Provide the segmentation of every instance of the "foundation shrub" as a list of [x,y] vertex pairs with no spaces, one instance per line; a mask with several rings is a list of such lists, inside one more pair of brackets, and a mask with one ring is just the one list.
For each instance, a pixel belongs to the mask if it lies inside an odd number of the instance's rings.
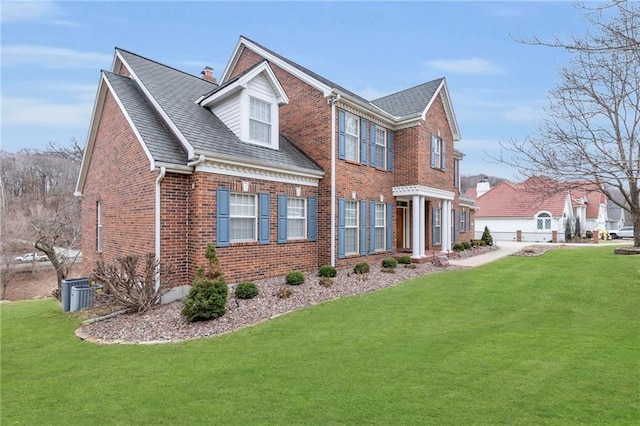
[[325,265],[319,268],[318,276],[322,277],[327,277],[331,278],[337,276],[337,272],[336,268],[330,265]]
[[235,296],[240,299],[251,299],[257,296],[259,291],[255,283],[251,282],[242,282],[235,287]]
[[402,256],[398,258],[398,262],[399,264],[408,265],[412,264],[412,258],[409,256]]
[[302,272],[298,271],[292,271],[287,274],[285,278],[286,284],[291,285],[300,285],[304,283],[304,276]]
[[362,274],[369,273],[370,269],[370,267],[369,263],[365,262],[359,262],[361,263],[357,263],[354,267],[353,272],[357,274]]

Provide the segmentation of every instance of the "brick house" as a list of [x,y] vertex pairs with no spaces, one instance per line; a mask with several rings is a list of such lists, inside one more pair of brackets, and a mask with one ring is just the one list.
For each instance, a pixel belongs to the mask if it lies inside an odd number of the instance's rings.
[[310,271],[325,263],[347,268],[362,260],[374,264],[386,256],[407,254],[420,261],[435,252],[447,252],[454,242],[473,238],[474,201],[459,192],[460,163],[464,155],[453,147],[460,135],[445,79],[434,80],[370,102],[245,37],[240,37],[218,84],[207,67],[200,78],[116,47],[112,71],[102,71],[76,194],[82,197],[83,265],[88,274],[100,255],[110,262],[120,255],[155,253],[161,261],[173,263],[183,284],[190,283],[196,267],[205,263],[204,247],[214,241],[226,277],[231,282],[281,275],[293,270]]

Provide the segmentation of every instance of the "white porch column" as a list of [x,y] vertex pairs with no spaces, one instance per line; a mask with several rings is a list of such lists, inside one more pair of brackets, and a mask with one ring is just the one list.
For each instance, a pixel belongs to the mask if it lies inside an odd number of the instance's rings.
[[421,258],[420,249],[420,204],[421,197],[417,195],[413,195],[412,200],[412,237],[411,241],[412,247],[412,258],[417,259]]
[[425,245],[426,247],[425,241],[426,219],[426,199],[424,196],[420,196],[420,206],[419,211],[420,217],[419,244],[420,248],[419,252],[421,257],[425,257]]
[[451,249],[452,235],[451,236],[452,214],[452,202],[449,200],[443,200],[442,203],[442,252],[446,252]]

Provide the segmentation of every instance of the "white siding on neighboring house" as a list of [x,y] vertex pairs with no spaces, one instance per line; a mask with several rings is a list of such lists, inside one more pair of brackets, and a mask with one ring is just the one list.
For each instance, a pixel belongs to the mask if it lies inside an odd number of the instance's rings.
[[492,236],[495,241],[516,241],[516,230],[522,231],[522,241],[543,242],[552,240],[552,231],[558,231],[558,241],[564,241],[563,217],[558,218],[554,217],[551,220],[551,230],[537,230],[537,217],[532,217],[527,219],[519,218],[475,218],[475,238],[480,239],[484,230],[484,226],[488,226]]
[[218,104],[212,107],[212,112],[228,127],[240,138],[240,129],[241,125],[240,112],[240,94],[238,93],[224,100]]

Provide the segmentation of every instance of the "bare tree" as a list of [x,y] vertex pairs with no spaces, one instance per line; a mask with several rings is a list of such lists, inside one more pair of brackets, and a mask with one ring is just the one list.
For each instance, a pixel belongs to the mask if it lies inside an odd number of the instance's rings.
[[640,4],[634,2],[615,2],[588,12],[587,18],[594,29],[581,39],[572,38],[565,42],[557,39],[546,44],[536,39],[529,43],[565,48],[573,54],[569,64],[560,71],[560,82],[550,93],[550,102],[545,119],[539,126],[536,135],[502,144],[503,149],[498,160],[516,167],[523,176],[546,176],[559,182],[584,184],[585,180],[592,182],[614,203],[627,211],[633,223],[635,232],[634,247],[640,246]]

